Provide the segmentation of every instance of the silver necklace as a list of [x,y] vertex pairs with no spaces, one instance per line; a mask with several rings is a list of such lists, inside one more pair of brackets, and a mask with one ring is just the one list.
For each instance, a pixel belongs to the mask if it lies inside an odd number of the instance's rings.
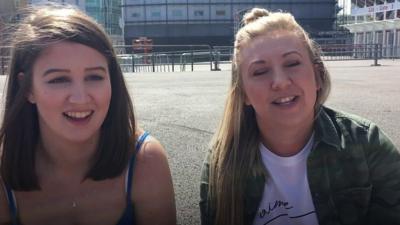
[[72,207],[75,208],[77,205],[76,201],[73,201],[72,203]]

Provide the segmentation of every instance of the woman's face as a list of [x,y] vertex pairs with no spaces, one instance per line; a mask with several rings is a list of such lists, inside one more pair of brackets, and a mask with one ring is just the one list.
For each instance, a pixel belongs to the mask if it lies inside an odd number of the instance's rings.
[[313,124],[314,114],[314,108],[319,87],[315,80],[316,66],[311,62],[309,54],[304,44],[298,37],[291,33],[284,31],[278,31],[260,36],[249,42],[241,51],[241,73],[245,95],[245,104],[253,107],[256,114],[257,123],[261,126],[267,126],[268,128],[289,127],[293,127]]
[[40,131],[43,138],[51,138],[52,141],[62,140],[75,143],[85,142],[98,137],[101,126],[107,114],[111,98],[111,86],[107,60],[104,56],[94,49],[81,44],[64,41],[59,43],[53,44],[44,50],[34,63],[33,70],[32,87],[28,99],[31,103],[36,104],[38,110]]

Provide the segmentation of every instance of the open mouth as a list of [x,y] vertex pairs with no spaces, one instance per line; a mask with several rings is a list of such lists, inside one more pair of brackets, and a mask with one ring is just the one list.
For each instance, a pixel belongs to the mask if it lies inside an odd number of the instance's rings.
[[76,112],[64,112],[63,114],[68,120],[77,121],[83,121],[88,119],[93,115],[94,111],[92,110],[88,111]]
[[279,98],[273,101],[272,104],[277,105],[288,105],[295,102],[298,98],[298,96],[287,96],[289,97],[285,97]]

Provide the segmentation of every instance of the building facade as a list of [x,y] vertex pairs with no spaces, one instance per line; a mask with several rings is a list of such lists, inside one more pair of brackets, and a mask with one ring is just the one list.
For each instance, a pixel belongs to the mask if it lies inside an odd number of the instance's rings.
[[125,40],[128,45],[135,39],[142,36],[153,39],[154,44],[158,45],[165,44],[199,44],[222,45],[232,45],[234,33],[238,28],[241,17],[247,10],[257,6],[273,11],[279,10],[291,12],[307,31],[313,35],[317,34],[318,32],[332,30],[336,16],[335,12],[336,0],[226,0],[123,0],[122,8],[125,27]]
[[110,36],[114,45],[120,45],[124,44],[123,25],[122,15],[121,8],[121,0],[4,0],[6,1],[25,2],[22,4],[18,4],[18,9],[27,5],[32,5],[43,4],[49,2],[54,2],[62,4],[68,4],[75,5],[90,16],[94,18],[98,23],[102,24],[106,31]]
[[400,57],[400,53],[399,49],[400,45],[400,0],[351,0],[352,5],[351,8],[351,13],[352,19],[350,23],[344,26],[347,28],[354,34],[354,45],[377,44],[381,44],[383,57]]

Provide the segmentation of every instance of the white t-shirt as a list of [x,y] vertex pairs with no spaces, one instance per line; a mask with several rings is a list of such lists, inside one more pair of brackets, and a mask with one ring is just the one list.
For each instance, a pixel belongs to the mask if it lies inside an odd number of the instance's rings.
[[252,225],[318,225],[317,215],[316,214],[309,187],[307,175],[307,158],[312,146],[314,135],[312,135],[309,141],[300,152],[293,156],[287,157],[281,157],[273,153],[260,143],[260,150],[263,162],[268,171],[269,175],[266,181],[264,188],[263,197]]

